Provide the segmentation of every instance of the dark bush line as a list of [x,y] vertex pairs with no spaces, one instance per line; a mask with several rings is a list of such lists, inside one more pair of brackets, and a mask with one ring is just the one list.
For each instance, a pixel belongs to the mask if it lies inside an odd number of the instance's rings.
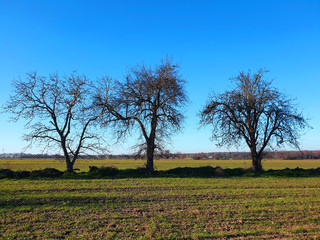
[[64,172],[58,170],[53,168],[47,168],[42,170],[26,171],[13,171],[9,169],[0,169],[0,179],[3,178],[12,178],[16,179],[34,177],[58,177],[63,176]]
[[125,169],[121,170],[114,167],[99,167],[92,166],[88,172],[71,173],[63,172],[53,168],[47,168],[42,170],[28,171],[13,171],[9,169],[0,169],[0,179],[10,178],[11,179],[22,179],[27,178],[31,179],[38,178],[82,179],[111,178],[140,178],[165,177],[188,178],[188,177],[201,178],[236,177],[313,177],[317,176],[320,177],[320,168],[314,169],[305,169],[301,168],[289,169],[289,168],[278,170],[269,170],[259,173],[255,173],[250,169],[234,168],[236,169],[223,169],[219,167],[210,167],[212,166],[194,168],[188,167],[171,169],[167,170],[155,171],[153,175],[148,174],[145,168],[129,169]]

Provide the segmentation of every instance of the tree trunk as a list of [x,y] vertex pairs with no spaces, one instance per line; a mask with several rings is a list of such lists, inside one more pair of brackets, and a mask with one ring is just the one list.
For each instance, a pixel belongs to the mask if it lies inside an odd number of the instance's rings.
[[156,109],[154,112],[153,110],[153,117],[151,123],[151,130],[149,138],[147,140],[147,164],[146,169],[147,167],[147,173],[151,175],[154,173],[154,157],[155,141],[157,122]]
[[153,163],[154,157],[154,144],[151,143],[147,143],[147,162],[146,169],[148,174],[152,175],[154,172],[154,161]]
[[67,170],[69,173],[73,173],[73,164],[70,160],[68,156],[68,159],[66,159]]
[[254,172],[257,173],[261,172],[263,171],[261,162],[262,158],[259,154],[255,153],[251,153],[252,159],[252,167]]
[[66,147],[65,138],[61,137],[61,146],[63,150],[65,159],[66,160],[67,172],[72,173],[73,173],[73,169],[74,161],[71,161]]

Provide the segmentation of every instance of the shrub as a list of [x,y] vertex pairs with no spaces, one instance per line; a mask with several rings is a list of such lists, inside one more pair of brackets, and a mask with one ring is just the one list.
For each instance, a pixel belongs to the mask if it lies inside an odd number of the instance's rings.
[[90,166],[89,169],[90,176],[102,177],[113,176],[117,175],[119,171],[118,170],[116,167],[110,166],[103,166],[99,168],[95,166]]
[[0,179],[9,178],[16,178],[16,173],[13,171],[9,169],[0,169]]
[[58,170],[54,168],[46,168],[42,170],[36,170],[31,172],[30,175],[32,177],[55,177],[62,176],[63,174],[63,172]]

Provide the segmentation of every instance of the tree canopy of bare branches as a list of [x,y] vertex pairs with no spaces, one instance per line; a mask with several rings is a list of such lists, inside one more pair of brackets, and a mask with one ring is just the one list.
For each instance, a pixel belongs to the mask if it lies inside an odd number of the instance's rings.
[[160,149],[164,140],[168,140],[172,134],[180,130],[184,117],[182,111],[188,101],[185,89],[185,82],[179,74],[179,67],[167,60],[158,65],[153,68],[142,65],[130,69],[126,75],[124,82],[116,81],[114,85],[110,85],[111,79],[104,79],[97,95],[97,104],[104,109],[104,114],[107,120],[105,123],[111,124],[120,139],[136,129],[140,130],[142,142],[139,152],[145,151],[147,159],[146,169],[151,175],[154,170],[154,164],[153,162],[155,150]]
[[308,126],[306,120],[296,108],[292,100],[275,88],[271,86],[272,82],[263,79],[264,75],[267,71],[260,69],[258,72],[253,74],[249,71],[247,73],[241,72],[237,77],[230,79],[237,85],[234,89],[221,94],[212,94],[200,113],[201,118],[200,123],[202,126],[209,125],[213,127],[212,134],[212,139],[218,141],[218,146],[227,145],[236,145],[244,141],[248,146],[251,153],[253,170],[256,172],[262,171],[262,166],[261,161],[267,147],[279,146],[285,143],[297,148],[299,144],[300,131]]
[[93,88],[91,83],[85,76],[74,73],[67,77],[62,78],[57,74],[52,74],[48,77],[40,76],[36,73],[28,73],[25,80],[18,79],[13,81],[14,93],[4,107],[4,110],[14,115],[13,121],[23,118],[27,120],[26,128],[31,131],[24,135],[25,140],[29,141],[31,146],[34,141],[46,148],[52,150],[53,146],[63,152],[66,162],[67,170],[73,173],[73,167],[75,162],[80,154],[89,151],[95,151],[102,150],[101,139],[93,129],[97,126],[97,119],[101,116],[101,112],[96,111],[92,104],[93,100]]

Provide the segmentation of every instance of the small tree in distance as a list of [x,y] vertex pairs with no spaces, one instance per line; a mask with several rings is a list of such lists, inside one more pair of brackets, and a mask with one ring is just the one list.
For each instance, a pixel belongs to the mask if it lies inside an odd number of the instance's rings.
[[52,74],[48,77],[39,76],[37,73],[28,73],[25,80],[18,79],[13,82],[14,92],[10,99],[4,107],[4,110],[14,115],[13,121],[23,118],[27,120],[26,128],[31,131],[24,135],[24,139],[30,142],[30,146],[35,141],[44,147],[51,150],[55,147],[61,150],[64,155],[68,172],[73,172],[73,167],[80,154],[86,151],[91,151],[96,152],[103,149],[101,146],[102,137],[97,135],[97,131],[91,131],[97,124],[97,119],[102,115],[92,106],[93,96],[92,85],[86,76],[73,73],[69,76],[61,79],[57,74]]
[[144,152],[146,153],[147,162],[146,167],[149,174],[154,172],[154,161],[155,150],[160,149],[164,140],[168,140],[172,134],[180,130],[182,122],[184,117],[181,111],[188,101],[185,90],[185,82],[179,75],[178,66],[173,64],[168,59],[159,65],[153,68],[144,66],[138,66],[130,69],[123,82],[118,81],[112,86],[110,79],[105,78],[98,90],[97,99],[97,105],[103,109],[106,119],[105,124],[111,124],[120,139],[136,129],[140,130],[141,136],[143,143],[139,145],[139,153]]
[[270,81],[262,79],[267,70],[260,69],[257,73],[253,74],[249,71],[247,73],[241,72],[237,77],[230,79],[237,85],[234,89],[221,94],[212,94],[209,99],[208,103],[204,106],[200,113],[200,123],[202,127],[208,125],[213,126],[212,135],[212,139],[218,141],[218,146],[227,145],[225,146],[237,145],[244,140],[250,150],[252,161],[253,172],[258,172],[262,171],[262,166],[261,161],[267,147],[279,146],[285,143],[289,144],[296,148],[300,147],[298,141],[300,136],[299,132],[308,125],[302,114],[298,112],[293,103],[293,100],[288,98],[272,86]]

